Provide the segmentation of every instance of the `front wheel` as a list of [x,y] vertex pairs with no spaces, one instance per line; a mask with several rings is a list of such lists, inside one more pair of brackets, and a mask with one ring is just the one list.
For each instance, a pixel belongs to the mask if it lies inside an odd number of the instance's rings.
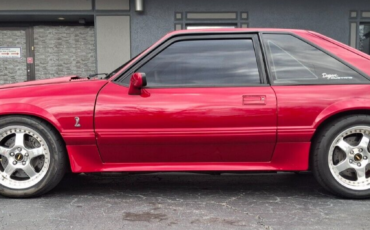
[[359,199],[360,198],[370,198],[370,150],[369,146],[370,138],[370,115],[352,115],[340,119],[332,123],[326,127],[322,131],[317,137],[313,145],[313,172],[316,178],[321,185],[333,193],[342,197]]
[[48,124],[40,120],[34,118],[21,116],[9,116],[0,118],[0,194],[5,196],[21,198],[22,197],[31,197],[40,195],[50,190],[56,186],[63,177],[66,167],[66,162],[65,149],[59,137],[53,128]]

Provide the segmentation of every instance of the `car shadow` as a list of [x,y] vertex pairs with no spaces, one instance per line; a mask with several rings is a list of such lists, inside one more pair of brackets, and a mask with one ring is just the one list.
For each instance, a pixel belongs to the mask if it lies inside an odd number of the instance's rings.
[[47,194],[46,197],[61,196],[68,196],[72,195],[77,196],[89,195],[102,196],[113,196],[119,194],[131,195],[144,194],[171,196],[180,197],[186,194],[198,194],[210,196],[221,194],[225,195],[239,193],[254,195],[262,194],[274,196],[282,196],[286,197],[290,196],[306,198],[311,197],[331,199],[337,199],[325,190],[317,183],[312,174],[308,173],[298,174],[293,173],[249,174],[224,174],[220,175],[216,174],[212,175],[204,174],[180,173],[156,173],[154,174],[132,174],[124,175],[78,174],[80,175],[71,174],[67,175],[55,189]]

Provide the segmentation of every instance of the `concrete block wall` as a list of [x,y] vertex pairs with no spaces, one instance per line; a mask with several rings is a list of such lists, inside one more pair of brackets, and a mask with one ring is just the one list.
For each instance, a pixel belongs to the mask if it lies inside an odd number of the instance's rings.
[[34,33],[35,55],[35,65],[36,79],[52,78],[57,76],[61,76],[75,74],[82,76],[88,76],[88,75],[96,72],[96,56],[94,26],[34,26]]
[[22,30],[0,30],[0,47],[21,47],[21,58],[0,58],[0,85],[5,84],[17,82],[22,82],[27,80],[26,56],[26,32]]

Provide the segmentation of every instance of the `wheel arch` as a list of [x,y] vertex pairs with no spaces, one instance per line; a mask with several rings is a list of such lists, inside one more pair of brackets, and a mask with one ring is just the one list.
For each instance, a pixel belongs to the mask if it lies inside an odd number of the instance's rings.
[[313,129],[314,127],[317,131],[326,121],[334,119],[337,117],[343,116],[349,114],[359,114],[363,113],[367,114],[370,113],[370,99],[364,98],[351,98],[344,100],[338,101],[332,104],[320,112],[320,113],[316,118],[313,124]]
[[50,113],[44,109],[34,105],[22,103],[10,103],[8,104],[1,104],[0,109],[0,117],[3,116],[10,116],[14,115],[27,116],[33,117],[41,119],[52,125],[60,134],[62,130],[62,127],[58,120]]
[[25,112],[21,113],[22,112],[17,113],[13,112],[14,113],[9,112],[3,113],[1,110],[0,115],[0,119],[7,117],[16,116],[33,118],[45,123],[51,127],[55,132],[62,142],[65,148],[65,153],[68,160],[68,166],[69,170],[71,168],[70,163],[70,159],[67,148],[66,143],[60,131],[56,125],[51,120],[46,117],[42,116],[38,114],[37,115],[35,114]]
[[318,138],[325,128],[326,127],[337,120],[342,118],[342,117],[354,115],[369,115],[370,117],[370,108],[366,109],[354,109],[346,110],[335,113],[330,116],[327,117],[319,123],[314,134],[311,139],[310,158],[309,170],[310,169],[312,169],[312,157],[315,146],[316,139]]
[[359,109],[347,110],[332,114],[332,115],[327,117],[319,123],[317,125],[316,130],[314,134],[311,139],[311,142],[314,141],[315,137],[329,124],[335,121],[336,120],[341,118],[345,116],[356,115],[362,115],[360,114],[366,115],[370,115],[370,108],[368,109]]
[[314,122],[313,127],[316,130],[311,138],[311,145],[309,154],[310,158],[309,165],[309,169],[312,169],[312,160],[313,152],[315,148],[316,139],[318,138],[325,128],[325,127],[339,119],[346,116],[355,115],[359,115],[363,114],[366,115],[370,115],[370,99],[364,98],[353,98],[345,100],[337,101],[336,103],[332,104],[325,109],[319,114]]

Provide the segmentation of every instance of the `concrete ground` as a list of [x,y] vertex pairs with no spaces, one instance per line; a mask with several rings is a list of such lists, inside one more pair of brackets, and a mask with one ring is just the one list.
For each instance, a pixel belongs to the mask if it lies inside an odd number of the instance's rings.
[[188,229],[285,229],[346,229],[370,229],[370,200],[350,200],[340,199],[329,194],[318,185],[311,174],[264,174],[260,175],[252,174],[230,174],[219,176],[215,175],[189,174],[143,174],[112,177],[90,175],[68,175],[57,188],[40,198],[34,199],[8,199],[0,196],[0,229],[77,229],[81,230],[112,229]]

